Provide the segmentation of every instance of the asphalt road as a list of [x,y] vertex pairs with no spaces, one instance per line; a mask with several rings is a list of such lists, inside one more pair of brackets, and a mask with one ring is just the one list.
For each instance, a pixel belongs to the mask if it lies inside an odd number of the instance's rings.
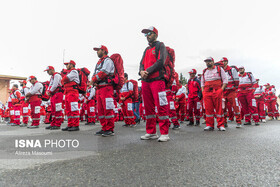
[[[245,126],[240,129],[236,129],[234,123],[230,123],[225,133],[215,130],[215,132],[203,132],[204,125],[197,127],[187,127],[185,122],[179,131],[170,130],[171,141],[167,142],[147,141],[140,140],[140,136],[145,134],[145,127],[143,123],[134,128],[121,127],[122,123],[116,124],[115,137],[102,137],[94,136],[94,133],[100,129],[100,125],[88,127],[81,123],[81,132],[46,131],[43,124],[40,129],[30,129],[0,125],[0,186],[123,186],[231,186],[280,186],[280,122],[273,121],[259,126]],[[15,141],[20,139],[27,140],[36,140],[42,143],[46,140],[77,140],[80,145],[76,148],[53,148],[49,147],[35,148],[16,148]],[[16,152],[30,152],[35,151],[39,152],[52,153],[52,155],[16,155]]]

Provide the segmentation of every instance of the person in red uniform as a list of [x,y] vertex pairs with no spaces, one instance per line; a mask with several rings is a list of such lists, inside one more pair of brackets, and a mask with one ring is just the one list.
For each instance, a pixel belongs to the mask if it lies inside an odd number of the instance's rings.
[[89,86],[89,88],[87,90],[87,96],[86,100],[87,106],[87,115],[88,113],[87,123],[84,124],[87,125],[95,125],[96,112],[95,105],[96,94],[96,90],[93,86]]
[[275,96],[275,92],[276,92],[275,88],[268,83],[264,86],[266,87],[265,89],[266,95],[265,102],[267,107],[269,119],[268,120],[270,121],[274,119],[275,118],[279,120],[277,113],[277,108],[276,103],[277,97]]
[[62,127],[62,131],[79,131],[79,117],[80,119],[79,110],[79,103],[78,105],[79,99],[79,93],[77,87],[77,86],[80,82],[79,75],[78,71],[75,69],[76,63],[72,60],[70,60],[70,62],[63,63],[65,64],[68,71],[67,70],[67,75],[62,78],[61,83],[64,87],[65,101],[66,112],[68,120],[68,124],[67,127],[63,128]]
[[22,88],[21,92],[22,96],[21,100],[22,112],[22,124],[19,126],[23,127],[27,126],[29,118],[29,108],[28,110],[29,103],[27,102],[25,102],[25,95],[29,92],[29,88],[25,85],[27,85],[27,81],[25,80],[21,81],[20,80],[20,85]]
[[[255,90],[254,95],[254,96],[256,100],[257,104],[257,108],[259,116],[259,117],[263,123],[266,123],[265,117],[266,119],[265,108],[265,90],[264,86],[261,86],[261,85]],[[256,79],[258,85],[259,85],[258,82],[259,84],[259,79]]]
[[62,86],[61,82],[62,78],[60,74],[56,72],[53,66],[49,66],[43,71],[47,71],[47,73],[51,76],[49,86],[46,92],[49,97],[50,95],[51,109],[51,113],[52,117],[50,126],[46,127],[46,129],[55,130],[60,129],[60,127],[63,121],[62,109],[63,93]]
[[220,67],[218,66],[214,66],[214,60],[212,57],[208,57],[203,61],[206,62],[207,67],[203,72],[203,74],[201,80],[201,87],[202,89],[205,108],[206,118],[206,128],[203,129],[206,131],[213,131],[214,129],[214,117],[216,114],[217,122],[217,126],[219,130],[220,131],[224,131],[226,130],[224,126],[224,118],[222,106],[222,102],[223,92],[225,89],[228,82],[228,80],[224,70]]
[[[228,79],[228,83],[223,93],[224,103],[225,101],[224,113],[226,114],[228,104],[226,103],[230,103],[230,105],[233,109],[236,120],[237,125],[236,128],[240,128],[242,125],[240,112],[239,105],[236,92],[237,89],[239,84],[239,78],[238,73],[236,69],[229,66],[228,63],[228,59],[225,57],[224,56],[221,60],[221,61],[223,64],[223,68],[226,74]],[[227,128],[227,117],[225,114],[225,125]]]
[[18,88],[18,85],[16,84],[15,83],[12,87],[12,91],[11,95],[13,108],[14,112],[14,123],[10,125],[13,126],[18,126],[20,125],[21,109],[21,105],[20,101],[21,97],[21,93]]
[[27,128],[38,128],[39,126],[40,120],[40,116],[41,104],[42,100],[41,97],[43,89],[43,85],[36,80],[38,79],[34,76],[30,76],[29,79],[29,80],[32,85],[29,91],[26,95],[26,99],[29,103],[31,107],[31,114],[32,122],[31,126],[27,126]]
[[[157,41],[158,35],[158,30],[154,27],[150,27],[147,29],[143,29],[141,33],[144,33],[150,45],[146,49],[140,63],[139,74],[142,80],[142,91],[147,122],[146,123],[146,134],[140,138],[143,140],[157,139],[161,142],[165,142],[171,139],[168,137],[169,127],[169,108],[166,92],[164,77],[164,64],[166,60],[167,56],[167,51],[164,43]],[[159,124],[161,136],[158,138],[158,135],[156,133],[156,114],[155,107],[157,107],[158,111]]]
[[180,123],[183,123],[185,119],[186,115],[186,94],[187,90],[185,86],[183,86],[180,82],[179,85],[178,90],[175,97],[176,104],[178,105],[176,112],[177,114],[177,118],[180,119]]
[[201,87],[201,83],[199,79],[196,76],[197,71],[194,69],[193,69],[189,72],[190,76],[190,80],[189,78],[187,85],[188,91],[188,98],[189,116],[189,121],[190,121],[188,125],[194,125],[194,116],[195,114],[196,122],[196,126],[200,125],[200,115],[201,103],[200,101],[202,97]]
[[128,126],[134,127],[136,123],[135,121],[135,117],[133,113],[133,109],[132,105],[133,101],[132,102],[133,88],[133,83],[128,81],[128,74],[126,73],[124,73],[125,82],[123,86],[120,91],[120,102],[124,116],[125,124],[122,126],[128,127],[130,127]]
[[114,91],[113,86],[110,82],[109,80],[113,77],[115,69],[114,62],[109,58],[108,54],[108,50],[106,46],[102,45],[98,48],[94,48],[94,50],[98,52],[97,53],[98,57],[100,58],[96,65],[94,73],[91,81],[91,85],[95,85],[97,90],[96,91],[96,97],[98,106],[98,117],[102,127],[102,129],[95,134],[99,136],[102,135],[103,137],[114,136],[114,120],[115,122],[114,110],[115,106],[114,101]]
[[238,95],[238,99],[241,104],[241,110],[242,110],[245,117],[245,121],[244,125],[251,125],[251,114],[252,116],[256,126],[260,125],[259,124],[259,117],[257,109],[257,105],[256,100],[254,96],[255,89],[258,87],[257,83],[253,75],[250,73],[245,72],[245,68],[243,66],[239,68],[239,78]]
[[169,116],[173,124],[172,130],[176,130],[180,129],[180,125],[178,121],[176,110],[175,103],[175,97],[176,93],[178,90],[177,84],[175,79],[172,84],[171,89],[167,90],[167,97],[169,105]]

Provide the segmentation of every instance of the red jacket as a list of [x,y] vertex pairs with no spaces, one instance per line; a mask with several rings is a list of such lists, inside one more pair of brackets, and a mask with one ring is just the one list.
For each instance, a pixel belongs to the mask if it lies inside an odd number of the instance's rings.
[[202,94],[201,91],[201,87],[199,79],[196,77],[192,79],[189,79],[187,84],[188,92],[188,98],[197,98],[197,97],[201,98]]

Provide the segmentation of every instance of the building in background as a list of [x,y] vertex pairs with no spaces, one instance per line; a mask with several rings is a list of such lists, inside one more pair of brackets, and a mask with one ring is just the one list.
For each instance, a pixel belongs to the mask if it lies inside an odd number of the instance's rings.
[[21,80],[25,80],[28,78],[24,77],[15,76],[5,75],[0,75],[0,102],[1,100],[4,105],[8,99],[9,96],[8,91],[10,87],[10,84],[11,80],[17,80],[17,81]]

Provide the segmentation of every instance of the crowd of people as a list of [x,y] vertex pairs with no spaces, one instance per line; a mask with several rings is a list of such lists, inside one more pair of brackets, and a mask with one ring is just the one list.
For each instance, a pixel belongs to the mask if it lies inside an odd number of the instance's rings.
[[[61,131],[79,131],[80,121],[86,121],[85,125],[95,125],[96,121],[100,121],[101,129],[95,134],[105,137],[114,135],[115,122],[124,121],[123,127],[134,127],[142,121],[146,122],[146,135],[140,136],[142,140],[156,139],[161,142],[169,141],[169,129],[178,130],[184,121],[189,121],[187,126],[198,126],[202,123],[206,123],[205,131],[214,131],[214,118],[216,118],[218,131],[225,131],[229,121],[236,121],[236,128],[242,128],[242,119],[246,118],[243,125],[249,125],[253,123],[257,126],[266,122],[266,115],[271,120],[279,120],[278,106],[275,87],[268,83],[262,86],[258,84],[259,80],[250,72],[246,72],[244,67],[230,66],[228,59],[224,57],[216,63],[213,58],[209,57],[204,60],[206,67],[200,75],[194,68],[189,73],[189,78],[186,85],[182,85],[175,70],[175,54],[173,49],[165,46],[163,42],[158,42],[158,31],[154,26],[142,30],[150,45],[144,51],[139,68],[139,75],[142,83],[140,88],[137,80],[129,80],[129,75],[124,72],[122,57],[118,54],[109,55],[107,47],[103,45],[93,49],[97,54],[99,58],[92,76],[89,78],[90,71],[86,68],[76,68],[76,62],[72,60],[63,64],[67,67],[58,73],[53,66],[48,66],[45,70],[50,76],[50,81],[39,82],[35,76],[31,76],[26,80],[20,82],[21,92],[17,83],[12,86],[7,104],[1,107],[1,115],[9,125],[31,128],[38,128],[40,123],[51,124],[45,128],[51,130],[58,130],[66,119],[68,125]],[[157,135],[156,124],[159,123],[160,136]],[[31,88],[26,87],[27,81],[31,83]],[[204,122],[201,122],[200,118],[204,118]]]

